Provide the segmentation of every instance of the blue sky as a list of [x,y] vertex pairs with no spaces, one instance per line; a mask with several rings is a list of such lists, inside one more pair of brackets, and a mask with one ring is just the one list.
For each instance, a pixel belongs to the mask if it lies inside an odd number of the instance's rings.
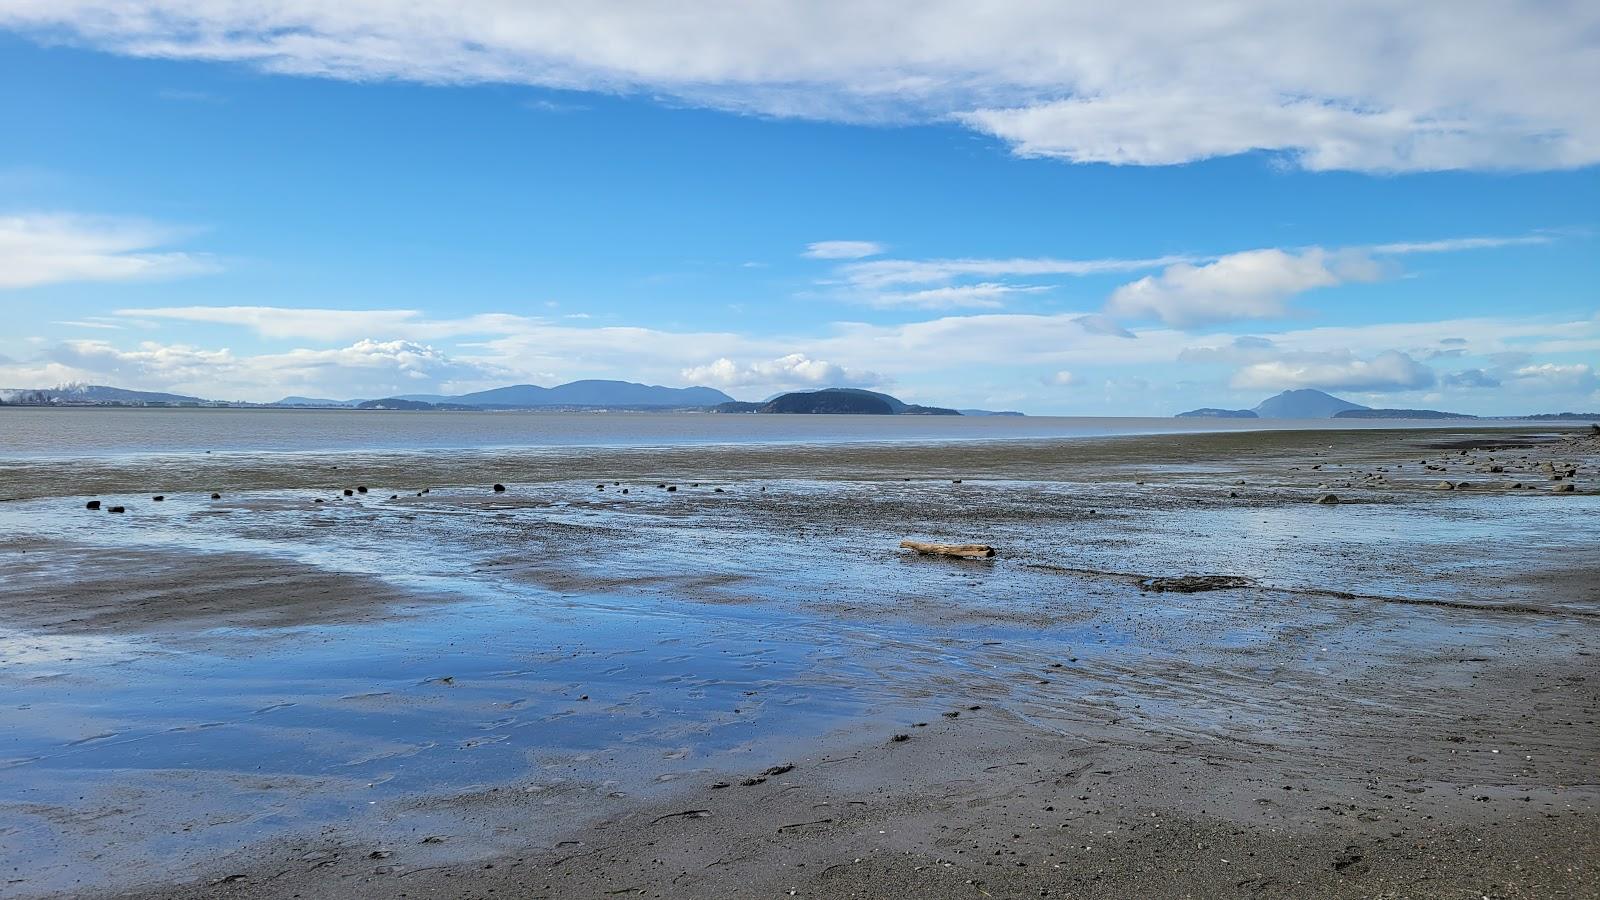
[[1600,82],[1597,14],[1580,4],[1479,10],[1424,3],[1402,16],[1373,5],[1386,33],[1345,33],[1333,58],[1326,39],[1364,6],[1331,23],[1241,8],[1202,19],[1095,11],[1087,22],[1000,3],[980,22],[939,6],[775,4],[764,18],[719,4],[680,18],[599,3],[558,13],[483,2],[436,6],[363,0],[326,13],[279,1],[0,2],[0,310],[0,388],[84,381],[232,399],[450,392],[593,377],[716,386],[742,399],[834,383],[877,387],[918,402],[1069,414],[1164,414],[1198,405],[1247,406],[1283,388],[1320,387],[1366,403],[1497,413],[1600,408],[1599,115],[1584,85]]

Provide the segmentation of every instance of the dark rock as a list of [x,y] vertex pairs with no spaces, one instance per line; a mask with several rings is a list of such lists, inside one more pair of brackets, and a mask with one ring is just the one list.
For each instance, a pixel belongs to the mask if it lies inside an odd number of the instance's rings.
[[506,492],[506,487],[502,484],[496,483],[492,486],[492,490],[496,493]]
[[106,509],[110,513],[125,513],[125,507],[118,505],[120,506],[113,506]]
[[675,485],[673,486],[669,486],[665,489],[669,492],[675,492],[679,489]]
[[1576,492],[1576,485],[1571,482],[1564,482],[1553,486],[1552,491],[1559,493]]
[[163,500],[165,499],[164,495],[154,495],[152,499],[157,502],[165,501]]
[[1317,504],[1328,505],[1334,505],[1340,503],[1339,498],[1335,495],[1330,493],[1328,494],[1324,494],[1315,501]]
[[213,492],[211,495],[211,500],[218,500],[222,499],[220,493]]
[[901,734],[896,734],[891,737],[891,742],[904,742],[910,739],[910,734],[899,733]]
[[101,506],[101,501],[97,500],[91,500],[86,503],[86,509],[93,510],[98,510]]
[[1142,579],[1139,583],[1142,590],[1158,592],[1167,592],[1190,593],[1242,588],[1254,586],[1254,580],[1248,577],[1219,575],[1186,575],[1174,577],[1158,577]]
[[345,496],[353,496],[354,492],[350,489],[343,489],[342,493]]

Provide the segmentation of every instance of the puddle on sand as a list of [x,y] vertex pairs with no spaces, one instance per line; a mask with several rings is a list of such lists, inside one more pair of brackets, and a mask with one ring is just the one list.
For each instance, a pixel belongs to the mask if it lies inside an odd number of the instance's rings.
[[6,700],[0,715],[0,870],[11,874],[9,891],[39,892],[157,877],[232,848],[314,823],[336,823],[375,833],[405,832],[438,822],[401,813],[409,799],[502,784],[538,793],[558,785],[604,797],[641,794],[697,769],[764,767],[784,735],[826,733],[875,702],[874,676],[808,624],[766,612],[757,618],[735,609],[690,616],[661,601],[646,612],[552,598],[533,604],[525,597],[456,603],[396,621],[261,632],[224,628],[205,634],[214,651],[172,653],[116,639],[87,638],[95,653],[39,652],[53,640],[10,636],[0,681]]

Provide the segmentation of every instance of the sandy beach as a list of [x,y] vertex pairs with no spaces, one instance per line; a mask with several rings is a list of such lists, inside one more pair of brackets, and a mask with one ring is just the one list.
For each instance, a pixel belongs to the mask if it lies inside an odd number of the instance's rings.
[[[1554,426],[1192,434],[1071,440],[385,454],[373,451],[295,457],[225,453],[7,466],[0,490],[0,681],[9,697],[0,719],[0,897],[1599,897],[1600,701],[1600,435]],[[901,538],[994,544],[992,560],[925,558],[897,548]],[[1230,587],[1188,592],[1185,575],[1231,575]],[[90,499],[127,506],[123,515],[84,509]]]

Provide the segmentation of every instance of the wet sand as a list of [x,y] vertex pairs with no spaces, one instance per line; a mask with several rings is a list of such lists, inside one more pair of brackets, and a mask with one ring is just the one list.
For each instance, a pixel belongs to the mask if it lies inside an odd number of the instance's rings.
[[[720,448],[586,453],[575,459],[368,460],[336,477],[241,459],[186,482],[169,466],[168,501],[93,519],[78,497],[18,500],[1,544],[0,623],[16,656],[0,674],[34,708],[3,713],[26,747],[0,750],[0,837],[7,850],[3,896],[254,897],[665,897],[1598,896],[1600,645],[1600,440],[1573,430],[1457,431],[1277,433],[914,447]],[[228,695],[230,670],[268,660],[252,687],[284,677],[272,702],[334,710],[286,741],[341,739],[333,766],[258,757],[226,737],[249,723],[211,699],[158,728],[134,717],[102,740],[83,697],[137,673],[177,674],[174,691],[196,691],[190,657],[223,659],[204,673]],[[454,721],[494,746],[364,730],[339,718],[391,702],[425,711],[401,731]],[[990,561],[930,560],[895,549],[900,537],[994,543],[1001,555]],[[1148,579],[1190,574],[1238,575],[1247,586],[1199,593],[1148,591]],[[98,493],[147,494],[150,472],[135,466],[88,474]],[[350,656],[357,676],[389,666],[381,691],[356,692],[350,669],[316,669]],[[71,708],[85,722],[46,736],[39,721]],[[372,485],[367,496],[333,499],[351,477]],[[330,656],[295,655],[306,641],[327,644]],[[225,484],[223,502],[187,495]],[[122,853],[139,865],[95,866]]]

